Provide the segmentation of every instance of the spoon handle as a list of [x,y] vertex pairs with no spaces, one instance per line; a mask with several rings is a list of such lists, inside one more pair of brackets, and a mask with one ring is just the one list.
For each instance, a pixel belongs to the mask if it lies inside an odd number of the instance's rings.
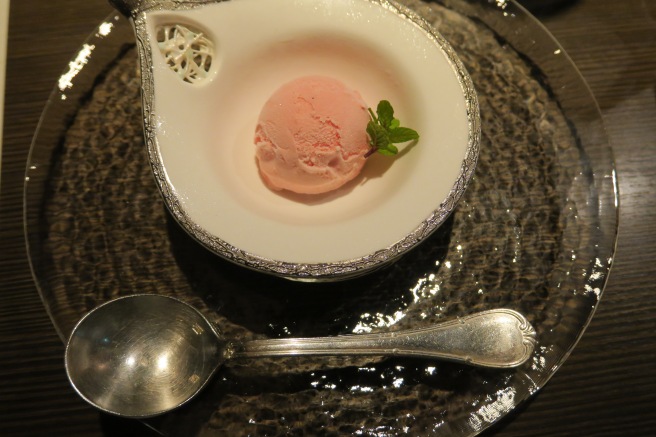
[[373,355],[408,356],[449,360],[483,367],[502,368],[516,367],[527,361],[532,354],[536,343],[536,332],[524,316],[515,311],[507,309],[496,309],[476,313],[427,328],[383,333],[346,335],[330,337],[256,340],[244,343],[241,349],[235,351],[235,357],[257,357],[319,355],[325,356],[344,355]]

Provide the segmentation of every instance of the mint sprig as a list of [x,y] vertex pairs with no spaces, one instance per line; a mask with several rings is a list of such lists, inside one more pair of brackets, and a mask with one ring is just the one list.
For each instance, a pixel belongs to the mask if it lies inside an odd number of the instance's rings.
[[370,119],[367,125],[366,131],[369,136],[369,142],[371,149],[363,156],[368,157],[377,152],[387,156],[395,155],[398,153],[398,149],[394,144],[402,143],[413,140],[419,140],[419,135],[415,130],[405,127],[400,127],[400,121],[394,117],[394,109],[388,100],[382,100],[378,103],[376,115],[371,108],[368,108]]

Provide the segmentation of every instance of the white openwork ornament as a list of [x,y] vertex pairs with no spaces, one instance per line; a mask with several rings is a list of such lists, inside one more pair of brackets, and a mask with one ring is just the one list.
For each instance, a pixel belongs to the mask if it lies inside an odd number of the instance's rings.
[[213,53],[213,43],[202,32],[177,24],[159,26],[157,30],[157,40],[160,51],[164,57],[169,67],[184,81],[190,83],[195,83],[201,81],[207,77],[211,66]]

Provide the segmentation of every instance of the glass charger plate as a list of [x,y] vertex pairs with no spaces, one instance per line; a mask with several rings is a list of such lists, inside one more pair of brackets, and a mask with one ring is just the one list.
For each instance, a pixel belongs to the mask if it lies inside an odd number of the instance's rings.
[[618,200],[613,160],[597,106],[582,77],[558,44],[534,18],[512,2],[446,0],[432,3],[403,0],[434,25],[454,47],[472,77],[479,96],[482,120],[481,154],[475,176],[453,215],[429,240],[390,267],[359,279],[333,284],[296,283],[254,273],[221,260],[196,244],[168,215],[153,180],[142,135],[139,83],[132,31],[126,19],[111,15],[88,39],[57,83],[35,136],[27,168],[25,191],[25,227],[31,267],[44,303],[61,338],[66,339],[75,323],[91,308],[116,296],[138,293],[158,293],[177,297],[198,307],[231,339],[347,334],[420,327],[485,309],[504,307],[522,311],[538,331],[538,346],[532,359],[519,369],[497,371],[411,358],[279,358],[229,362],[197,399],[171,413],[148,422],[166,435],[457,435],[475,435],[500,419],[544,385],[571,352],[595,310],[608,275],[616,242]]

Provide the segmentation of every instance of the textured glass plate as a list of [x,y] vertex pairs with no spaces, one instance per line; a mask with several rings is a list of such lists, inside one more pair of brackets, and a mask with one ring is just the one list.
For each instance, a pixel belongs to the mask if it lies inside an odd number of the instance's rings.
[[310,336],[395,330],[422,326],[485,309],[507,307],[523,312],[537,329],[539,343],[533,358],[519,369],[498,371],[476,369],[450,363],[404,358],[282,358],[230,362],[200,397],[183,408],[148,422],[168,435],[450,435],[474,435],[494,423],[543,386],[571,352],[595,310],[608,275],[616,239],[618,201],[613,159],[594,99],[572,62],[542,26],[514,3],[452,0],[432,3],[403,0],[436,27],[454,47],[469,72],[480,97],[482,137],[478,166],[471,184],[451,217],[431,238],[390,267],[358,279],[335,284],[303,284],[254,273],[222,260],[196,244],[169,216],[153,179],[142,134],[139,85],[132,31],[126,19],[111,16],[83,46],[57,84],[36,133],[27,168],[25,195],[26,238],[35,281],[55,326],[63,340],[80,317],[96,305],[116,296],[137,293],[157,293],[175,296],[197,306],[230,338]]

